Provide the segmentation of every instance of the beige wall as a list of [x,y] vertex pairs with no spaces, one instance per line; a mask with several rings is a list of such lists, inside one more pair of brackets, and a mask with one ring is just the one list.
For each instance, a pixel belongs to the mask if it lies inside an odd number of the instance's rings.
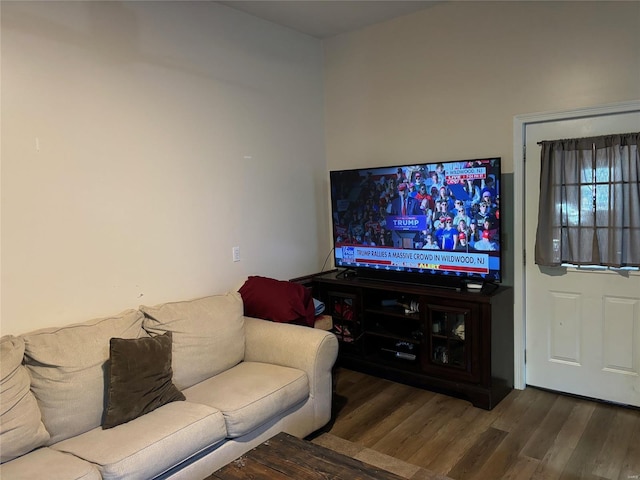
[[505,172],[513,172],[513,117],[520,114],[571,109],[640,98],[640,2],[481,2],[440,2],[423,11],[350,34],[335,37],[325,42],[325,116],[328,169],[363,166],[500,156],[505,160]]
[[522,212],[522,205],[513,205],[514,189],[523,187],[514,184],[514,137],[513,126],[514,116],[530,113],[576,109],[640,98],[640,2],[528,2],[510,2],[455,1],[437,3],[428,9],[356,32],[335,37],[325,41],[325,125],[328,170],[383,165],[430,163],[438,161],[500,156],[503,160],[502,206],[503,244],[502,260],[504,283],[515,285],[516,237],[514,217]]
[[[287,278],[318,271],[328,251],[328,216],[326,208],[321,42],[210,2],[2,2],[2,205],[1,326],[3,335],[113,314],[126,308],[223,292],[236,287],[250,274]],[[241,263],[232,263],[232,246],[241,246]]]
[[[1,268],[0,325],[3,335],[105,315],[131,307],[234,289],[250,273],[286,278],[319,270],[330,248],[327,169],[500,155],[505,159],[505,172],[512,172],[513,115],[581,107],[640,98],[640,2],[447,2],[418,13],[321,42],[209,2],[1,2],[2,25]],[[231,246],[240,245],[242,262],[231,262]]]

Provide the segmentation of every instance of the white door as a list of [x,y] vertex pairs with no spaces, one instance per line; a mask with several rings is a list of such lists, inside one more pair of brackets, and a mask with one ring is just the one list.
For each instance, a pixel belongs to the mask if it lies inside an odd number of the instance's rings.
[[598,272],[572,268],[540,268],[534,262],[534,251],[539,191],[540,157],[541,147],[536,143],[543,140],[586,137],[611,133],[636,132],[640,130],[640,111],[621,114],[534,123],[526,126],[525,199],[525,235],[526,261],[525,271],[526,359],[526,383],[530,385],[625,404],[640,406],[640,272],[623,274],[606,271]]

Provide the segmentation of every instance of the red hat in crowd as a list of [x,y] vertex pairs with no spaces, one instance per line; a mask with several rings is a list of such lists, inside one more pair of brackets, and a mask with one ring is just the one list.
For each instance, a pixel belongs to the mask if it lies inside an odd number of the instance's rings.
[[484,238],[489,239],[490,235],[490,232],[488,230],[484,230],[482,235],[483,237]]
[[466,239],[466,236],[464,232],[461,232],[459,235],[459,239]]
[[407,189],[407,185],[406,183],[402,183],[398,185],[398,189],[399,191],[403,191]]

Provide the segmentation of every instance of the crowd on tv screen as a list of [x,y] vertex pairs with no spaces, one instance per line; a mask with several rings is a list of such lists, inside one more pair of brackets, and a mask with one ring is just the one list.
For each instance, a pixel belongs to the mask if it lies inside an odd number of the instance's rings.
[[[386,168],[379,168],[333,172],[331,180],[333,208],[334,238],[336,247],[344,245],[366,245],[384,247],[474,252],[490,252],[499,250],[500,201],[497,159],[467,161]],[[403,218],[419,218],[421,228],[414,231],[395,231],[390,220],[391,216]]]

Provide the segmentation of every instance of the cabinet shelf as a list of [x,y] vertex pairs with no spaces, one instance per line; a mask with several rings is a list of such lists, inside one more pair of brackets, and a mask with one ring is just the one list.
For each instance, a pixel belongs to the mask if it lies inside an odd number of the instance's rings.
[[464,344],[465,340],[453,335],[448,336],[446,335],[437,334],[433,334],[432,333],[431,338],[436,339],[441,339],[453,341],[458,341]]
[[418,345],[422,344],[422,340],[396,334],[387,331],[381,330],[372,329],[366,331],[366,335],[370,335],[393,340],[404,341],[410,342],[414,344]]
[[[511,288],[502,286],[488,293],[459,291],[416,285],[374,281],[356,277],[342,278],[332,272],[313,276],[312,285],[315,296],[324,302],[333,319],[340,345],[338,364],[387,378],[468,398],[476,406],[491,410],[513,387],[513,292]],[[346,329],[354,340],[347,341],[339,335]],[[407,313],[404,307],[392,302],[409,306],[414,311]]]
[[420,368],[417,361],[411,361],[398,358],[394,358],[390,355],[385,357],[381,352],[380,354],[368,355],[364,358],[371,366],[381,366],[388,369],[411,372],[412,373],[420,373]]
[[366,308],[365,313],[377,315],[383,315],[397,318],[401,319],[414,320],[419,320],[420,318],[419,314],[417,313],[408,314],[404,312],[404,308],[400,307],[400,308],[389,307],[379,308]]

